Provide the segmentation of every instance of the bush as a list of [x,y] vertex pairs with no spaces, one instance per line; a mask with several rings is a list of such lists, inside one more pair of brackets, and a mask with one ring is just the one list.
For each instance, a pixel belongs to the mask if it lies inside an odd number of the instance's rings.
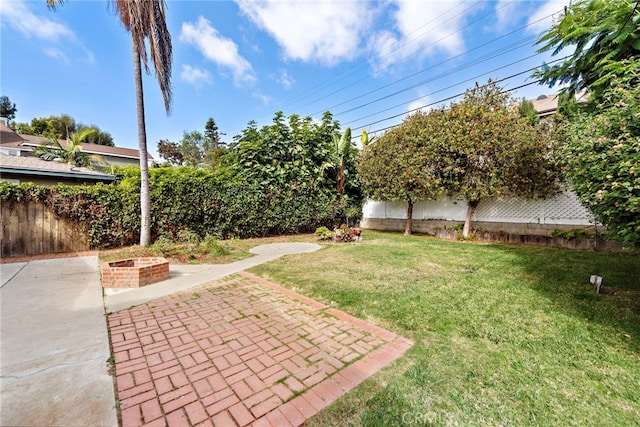
[[171,253],[174,246],[174,242],[168,237],[163,235],[163,236],[158,237],[151,247],[153,252],[165,256]]
[[211,235],[206,235],[204,241],[204,246],[209,254],[212,256],[221,256],[229,254],[229,250],[221,244],[221,243],[218,239]]
[[[314,183],[284,183],[279,186],[262,186],[241,180],[224,181],[209,171],[186,167],[178,168],[167,167],[150,169],[151,215],[151,227],[152,237],[160,240],[159,249],[174,238],[190,245],[192,251],[196,251],[202,237],[208,235],[224,238],[243,238],[309,232],[333,221],[335,195],[330,189],[322,188]],[[140,221],[139,169],[134,167],[115,168],[116,182],[110,185],[73,186],[61,185],[46,187],[29,184],[0,183],[0,202],[41,201],[57,215],[72,222],[89,235],[92,248],[120,247],[137,243],[139,239]]]
[[330,230],[327,227],[323,226],[318,228],[317,228],[314,233],[320,240],[332,240],[334,236],[334,232]]

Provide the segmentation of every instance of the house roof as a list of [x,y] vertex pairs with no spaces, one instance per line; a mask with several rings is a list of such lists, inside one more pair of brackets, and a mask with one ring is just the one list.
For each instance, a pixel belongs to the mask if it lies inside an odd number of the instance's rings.
[[0,153],[0,173],[8,173],[30,175],[38,175],[52,177],[61,177],[103,181],[114,181],[115,177],[113,175],[95,171],[89,169],[55,161],[46,161],[35,157],[27,156],[11,156]]
[[[31,150],[36,147],[51,142],[48,138],[40,136],[22,134],[18,134],[13,130],[0,121],[0,145],[4,147],[13,147],[24,150]],[[109,156],[135,159],[139,159],[139,150],[120,147],[114,147],[91,143],[82,143],[82,151],[89,154],[95,154],[105,156]],[[58,140],[63,147],[66,147],[66,140]],[[146,159],[153,160],[153,156],[149,152]]]
[[[537,113],[541,117],[547,116],[553,114],[557,111],[558,107],[559,95],[555,94],[553,95],[540,95],[535,99],[531,100]],[[588,93],[585,91],[580,91],[575,94],[576,100],[580,103],[587,103]]]
[[18,147],[20,143],[24,141],[22,137],[21,137],[10,128],[2,121],[0,121],[0,143],[4,146],[13,146]]
[[537,98],[531,101],[533,104],[535,109],[539,116],[543,117],[551,114],[555,113],[558,107],[558,95],[542,95]]

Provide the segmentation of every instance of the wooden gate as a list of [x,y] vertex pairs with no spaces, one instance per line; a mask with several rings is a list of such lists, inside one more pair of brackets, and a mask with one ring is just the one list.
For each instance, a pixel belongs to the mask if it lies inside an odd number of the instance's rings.
[[56,216],[40,202],[30,201],[26,202],[3,202],[1,208],[1,221],[2,225],[0,237],[1,243],[1,258],[59,253],[88,251],[90,248],[88,236],[77,225]]

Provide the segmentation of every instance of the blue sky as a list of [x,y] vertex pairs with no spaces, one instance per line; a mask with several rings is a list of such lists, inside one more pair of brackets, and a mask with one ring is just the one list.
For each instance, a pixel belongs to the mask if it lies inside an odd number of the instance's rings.
[[[173,113],[167,117],[158,86],[152,75],[144,78],[148,149],[157,158],[157,142],[162,139],[180,142],[184,131],[202,130],[208,118],[213,117],[227,142],[243,130],[251,119],[260,125],[269,124],[276,111],[318,118],[328,109],[341,124],[359,134],[361,127],[373,132],[400,123],[408,112],[424,106],[449,104],[447,99],[478,83],[510,77],[500,84],[508,89],[534,82],[528,70],[552,59],[548,54],[536,55],[535,41],[559,15],[568,0],[532,1],[429,1],[425,0],[345,1],[269,1],[265,0],[201,1],[168,0],[167,21],[173,44]],[[116,146],[137,148],[137,133],[130,39],[106,0],[69,0],[54,11],[47,10],[45,0],[3,0],[0,4],[1,32],[0,92],[17,105],[16,121],[29,122],[32,118],[66,114],[85,124],[95,124],[112,135]],[[532,83],[512,93],[517,97],[532,98],[555,91]]]

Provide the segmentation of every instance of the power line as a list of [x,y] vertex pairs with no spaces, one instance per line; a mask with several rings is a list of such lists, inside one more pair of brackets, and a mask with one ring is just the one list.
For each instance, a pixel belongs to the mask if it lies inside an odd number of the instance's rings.
[[[499,93],[504,93],[516,90],[535,84],[539,84],[542,80],[538,80],[531,82],[520,85],[510,89],[505,89]],[[391,129],[396,127],[401,124],[392,125],[382,128],[367,132],[370,134],[373,134]],[[464,95],[464,93],[460,93],[446,98],[437,102],[443,102],[449,100],[454,99],[460,96]],[[411,112],[415,111],[425,107],[420,107],[420,108],[409,111]],[[352,140],[356,138],[357,137],[352,137]],[[485,87],[485,85],[479,87]]]
[[[462,92],[439,100],[426,105],[409,110],[405,112],[387,117],[358,127],[366,128],[366,127],[399,117],[422,109],[428,107],[442,103],[456,98],[462,96],[466,92]],[[540,67],[538,66],[494,81],[491,83],[499,83],[525,73],[530,72]],[[541,83],[539,79],[510,89],[506,89],[501,92],[502,93],[515,90],[535,84]],[[393,125],[388,127],[371,131],[369,133],[374,133],[392,128],[398,125]],[[562,61],[569,58],[567,55],[566,57],[555,60],[550,63]],[[489,84],[479,86],[481,87],[485,87]]]
[[[476,75],[465,80],[460,81],[448,86],[418,97],[384,109],[360,118],[352,120],[344,124],[346,125],[371,116],[405,105],[411,102],[416,101],[435,94],[457,86],[464,83],[478,79],[478,78],[527,60],[539,55],[541,55],[537,53],[529,56],[499,67],[489,71]],[[510,78],[530,72],[540,67],[541,66],[537,66],[513,75]],[[349,110],[339,114],[343,114],[350,111]]]
[[[450,33],[431,43],[422,48],[426,49],[435,46],[440,42],[477,23],[496,13],[501,8],[505,7],[510,3],[504,3],[490,13],[480,17],[464,26],[460,30]],[[369,72],[369,74],[349,84],[301,106],[301,108],[314,104],[356,84],[366,80],[374,74]],[[375,90],[373,92],[407,79],[425,71],[438,65],[436,65],[419,71],[413,74],[400,79]],[[413,51],[408,53],[403,57],[399,58],[398,61],[403,61],[416,53]],[[331,109],[335,107],[335,105],[310,114],[313,115],[318,114]],[[460,56],[477,49],[473,49],[449,59],[445,63]],[[402,47],[415,39],[415,38],[401,43],[397,48]],[[473,7],[474,6],[468,8],[456,15],[457,17]],[[390,52],[382,56],[379,58],[384,58],[392,54],[394,52]],[[353,99],[340,103],[339,105],[349,102]],[[356,99],[368,94],[369,93],[356,97]],[[493,41],[500,39],[500,37]],[[484,45],[476,47],[479,48]]]
[[[506,37],[510,36],[553,16],[553,13],[534,21],[533,21],[508,33],[477,46],[464,52],[449,58],[444,61],[422,69],[414,73],[389,83],[347,100],[315,112],[311,114],[312,116],[334,108],[373,93],[420,74],[464,56],[472,52],[487,46]],[[344,86],[339,89],[326,95],[321,98],[305,105],[311,105],[329,96],[339,92],[349,87],[350,86]],[[358,83],[368,78],[372,75],[370,74],[352,83]],[[532,39],[538,37],[534,35],[527,38],[528,39]]]
[[[511,52],[521,47],[522,47],[519,42],[517,45],[509,49],[496,51],[487,56],[475,60],[461,66],[427,79],[411,85],[392,93],[344,111],[335,114],[338,115],[348,113],[399,94],[410,90],[428,83],[453,74],[456,72],[461,71],[476,65],[481,62],[498,57]],[[530,56],[492,70],[484,74],[490,73],[515,64],[539,55],[541,55],[537,53]]]
[[[289,105],[297,99],[305,95],[315,93],[326,87],[336,83],[345,79],[348,77],[350,72],[364,67],[368,64],[366,60],[361,60],[348,69],[341,72],[336,75],[337,77],[341,74],[348,74],[340,79],[330,78],[310,89],[299,94],[292,99],[289,103],[285,103],[284,106]],[[456,8],[456,6],[453,7],[437,17],[426,23],[410,33],[409,35],[413,34],[430,24],[438,20]],[[458,16],[465,13],[476,6],[473,4],[444,22],[445,23]],[[400,43],[399,47],[402,47],[419,38],[418,36],[407,39]],[[304,104],[301,108],[307,105],[309,105],[325,98],[323,97],[310,103]],[[391,55],[392,51],[380,57],[384,58]],[[428,33],[421,34],[420,37],[429,34]],[[353,83],[357,83],[363,80],[359,80]],[[370,73],[367,77],[371,77]]]

